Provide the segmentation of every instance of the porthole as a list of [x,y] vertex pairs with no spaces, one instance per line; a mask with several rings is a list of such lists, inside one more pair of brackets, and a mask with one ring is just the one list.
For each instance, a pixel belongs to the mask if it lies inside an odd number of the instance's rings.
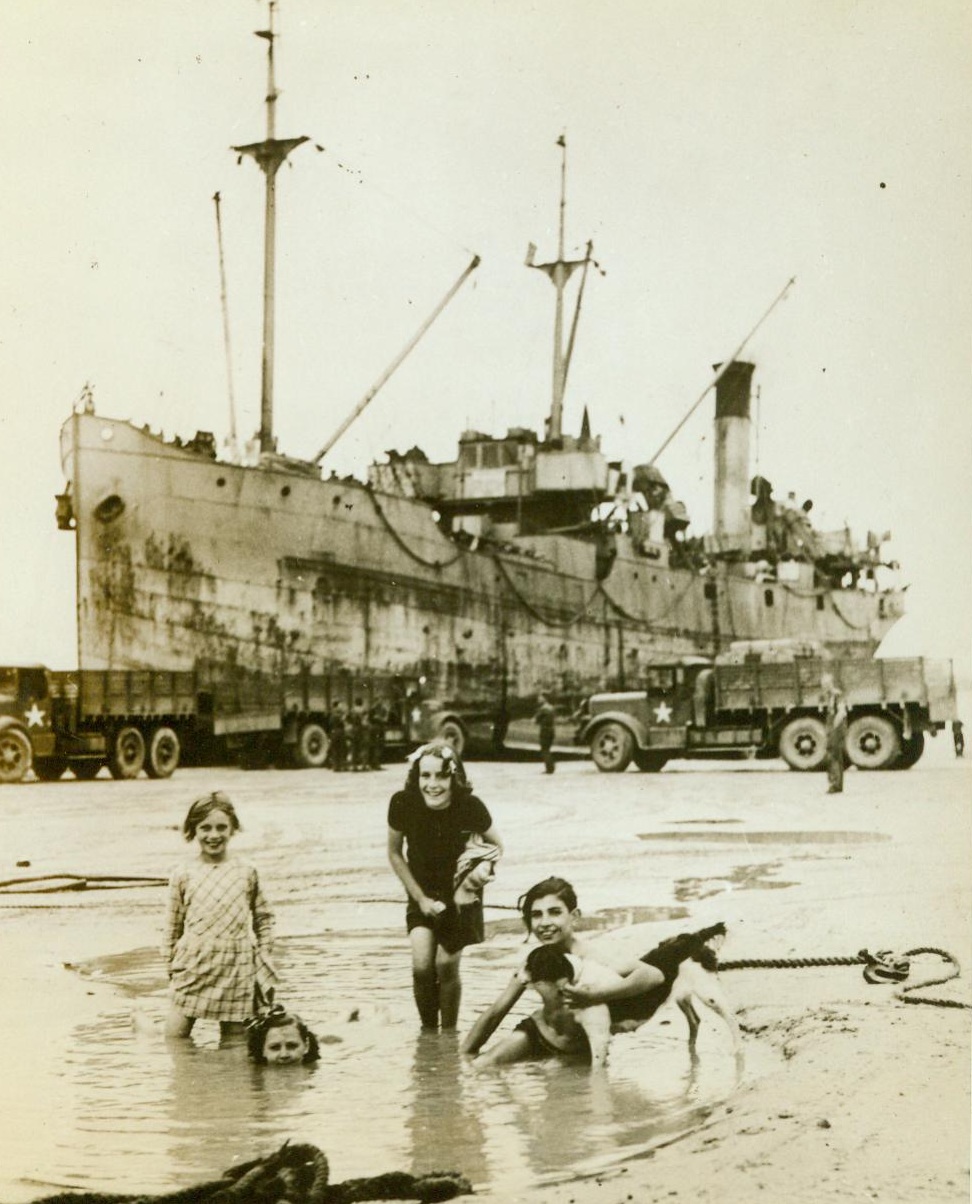
[[112,494],[103,499],[94,509],[94,516],[100,522],[106,524],[112,523],[122,514],[125,508],[125,502],[116,494]]

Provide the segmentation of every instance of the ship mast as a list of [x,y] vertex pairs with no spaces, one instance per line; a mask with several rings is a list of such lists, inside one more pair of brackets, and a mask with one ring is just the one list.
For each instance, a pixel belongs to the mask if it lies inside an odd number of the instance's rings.
[[566,261],[564,257],[565,237],[566,178],[566,139],[562,134],[556,143],[562,150],[561,163],[561,181],[558,234],[558,253],[556,261],[543,264],[534,263],[535,245],[531,243],[527,251],[526,265],[544,272],[554,285],[556,292],[554,328],[552,399],[550,414],[547,421],[546,437],[550,442],[562,439],[562,418],[567,369],[567,357],[563,344],[563,306],[564,290],[573,272],[586,263],[590,255],[590,243],[587,257],[582,260]]
[[268,75],[266,102],[267,115],[265,140],[261,142],[233,148],[239,156],[250,155],[265,174],[264,269],[263,341],[262,347],[260,453],[274,452],[276,443],[273,430],[274,324],[276,215],[275,179],[278,169],[296,147],[308,140],[306,136],[289,139],[276,139],[275,107],[278,95],[275,84],[274,57],[276,0],[269,0],[268,28],[254,32],[259,37],[267,41]]

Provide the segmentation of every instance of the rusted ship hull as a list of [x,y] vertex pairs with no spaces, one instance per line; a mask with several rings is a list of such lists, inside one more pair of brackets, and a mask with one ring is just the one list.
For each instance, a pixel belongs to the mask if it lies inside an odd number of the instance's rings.
[[638,680],[640,668],[653,659],[679,654],[714,654],[734,640],[794,637],[818,641],[842,656],[870,656],[902,612],[901,593],[823,588],[797,582],[759,582],[728,563],[704,574],[687,568],[655,567],[620,534],[611,570],[599,581],[595,543],[552,533],[484,549],[443,533],[428,503],[375,491],[356,481],[224,463],[116,420],[86,412],[73,414],[62,429],[62,458],[76,539],[79,666],[83,668],[187,669],[214,662],[269,674],[348,672],[361,681],[394,676],[426,680],[425,693],[468,706],[524,703],[544,690],[564,698]]

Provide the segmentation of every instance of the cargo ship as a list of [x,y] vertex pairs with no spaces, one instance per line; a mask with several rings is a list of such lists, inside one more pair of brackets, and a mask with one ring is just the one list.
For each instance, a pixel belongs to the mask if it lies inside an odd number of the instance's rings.
[[593,252],[572,260],[564,256],[565,173],[562,166],[558,252],[549,263],[526,262],[548,276],[555,289],[553,389],[542,430],[520,425],[499,436],[471,429],[459,434],[455,460],[433,463],[418,446],[372,464],[366,480],[324,474],[319,465],[279,453],[273,431],[273,257],[276,171],[302,139],[275,138],[272,3],[268,39],[267,131],[264,141],[235,149],[256,161],[266,177],[266,262],[262,399],[258,454],[249,462],[221,455],[211,432],[175,439],[99,413],[88,391],[61,428],[61,455],[66,487],[58,499],[58,524],[76,540],[77,635],[80,669],[199,670],[245,681],[273,682],[306,674],[333,683],[334,698],[385,698],[391,706],[422,704],[434,728],[460,740],[479,723],[502,741],[511,717],[528,713],[542,692],[567,709],[590,692],[635,684],[652,661],[718,653],[734,642],[790,639],[846,657],[870,657],[903,611],[903,591],[885,587],[883,536],[856,542],[848,530],[819,531],[794,495],[778,499],[768,479],[750,473],[752,363],[736,356],[715,367],[714,500],[712,530],[699,536],[654,461],[630,467],[608,457],[585,412],[575,434],[564,431],[563,406],[574,336],[564,339],[568,289],[582,287]]

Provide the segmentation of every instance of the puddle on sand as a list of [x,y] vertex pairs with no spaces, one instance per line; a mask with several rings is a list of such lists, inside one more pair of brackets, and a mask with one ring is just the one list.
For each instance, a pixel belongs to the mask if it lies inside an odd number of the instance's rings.
[[[113,1192],[158,1192],[205,1180],[240,1161],[267,1153],[287,1139],[315,1143],[329,1156],[333,1182],[393,1169],[422,1173],[439,1168],[456,1169],[481,1186],[509,1194],[539,1183],[602,1170],[698,1126],[738,1085],[727,1033],[711,1015],[703,1016],[697,1067],[691,1067],[683,1018],[676,1011],[615,1040],[607,1074],[593,1076],[585,1066],[549,1061],[476,1074],[461,1056],[455,1036],[416,1033],[407,943],[395,933],[361,933],[280,939],[276,954],[286,986],[282,1000],[298,1009],[316,1033],[341,1039],[324,1045],[317,1066],[270,1069],[253,1066],[240,1042],[219,1048],[218,1025],[199,1022],[191,1041],[165,1042],[160,1029],[166,1006],[162,965],[151,949],[98,959],[79,967],[87,979],[122,988],[99,995],[98,1019],[44,1034],[48,1052],[22,1086],[18,1126],[32,1140],[10,1143],[15,1158],[4,1166],[0,1181],[17,1187],[0,1198],[26,1200],[54,1191],[52,1184]],[[509,970],[495,966],[492,953],[483,947],[466,951],[463,1015],[465,1024],[503,988]],[[768,1051],[749,1043],[747,1078],[769,1059]],[[508,1029],[536,1006],[526,995],[503,1027]],[[519,941],[506,942],[508,960],[522,950]]]
[[734,818],[715,818],[711,819],[701,818],[699,819],[685,819],[666,821],[664,822],[676,825],[698,825],[739,824],[742,820]]
[[675,898],[682,902],[710,897],[729,891],[765,889],[783,889],[796,885],[796,882],[774,879],[774,875],[783,867],[781,862],[737,866],[724,876],[684,878],[676,880],[674,887]]
[[735,831],[716,831],[668,832],[655,832],[638,834],[638,839],[653,842],[692,842],[705,841],[747,844],[777,843],[782,844],[855,844],[885,841],[891,839],[887,834],[861,831]]

